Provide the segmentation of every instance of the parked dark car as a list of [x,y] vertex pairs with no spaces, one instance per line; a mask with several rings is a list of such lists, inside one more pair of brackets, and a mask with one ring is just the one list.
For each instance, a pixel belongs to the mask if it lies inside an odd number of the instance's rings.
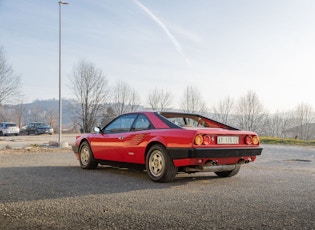
[[33,123],[29,123],[26,127],[23,128],[23,133],[27,135],[32,134],[38,135],[43,134],[48,134],[52,135],[54,131],[52,127],[51,127],[45,123],[41,122],[31,122]]

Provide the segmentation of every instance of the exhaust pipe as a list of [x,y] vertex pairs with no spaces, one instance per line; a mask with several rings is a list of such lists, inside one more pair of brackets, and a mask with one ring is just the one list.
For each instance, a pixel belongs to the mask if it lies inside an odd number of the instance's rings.
[[250,160],[248,160],[240,159],[238,162],[238,164],[246,164],[250,162]]

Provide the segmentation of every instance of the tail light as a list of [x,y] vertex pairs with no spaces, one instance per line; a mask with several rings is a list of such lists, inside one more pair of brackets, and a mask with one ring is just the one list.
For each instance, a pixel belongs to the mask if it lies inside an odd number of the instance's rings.
[[210,136],[206,135],[204,135],[203,138],[203,144],[205,145],[209,145],[211,143],[211,139]]
[[259,137],[257,136],[253,136],[252,140],[252,144],[257,145],[259,144]]
[[194,141],[196,145],[201,145],[203,142],[203,138],[201,134],[199,134],[195,136],[195,141]]
[[259,140],[258,136],[254,135],[254,136],[247,135],[246,137],[245,135],[245,144],[249,145],[254,144],[252,145],[257,145],[259,144]]
[[249,145],[252,143],[252,136],[247,135],[246,137],[245,135],[245,143]]
[[197,145],[207,145],[211,144],[211,137],[208,135],[203,135],[199,134],[195,136],[194,144],[195,143]]

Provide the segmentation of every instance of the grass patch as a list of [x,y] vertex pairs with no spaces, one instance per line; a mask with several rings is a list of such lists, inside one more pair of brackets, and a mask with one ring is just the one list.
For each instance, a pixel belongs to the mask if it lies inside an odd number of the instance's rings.
[[281,144],[292,145],[309,146],[315,146],[315,140],[306,141],[297,139],[283,138],[269,137],[261,136],[260,138],[260,142],[263,144]]

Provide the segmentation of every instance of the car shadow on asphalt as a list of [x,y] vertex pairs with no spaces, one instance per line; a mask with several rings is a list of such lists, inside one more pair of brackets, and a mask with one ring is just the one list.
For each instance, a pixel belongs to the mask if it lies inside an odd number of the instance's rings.
[[31,201],[36,200],[60,198],[87,195],[123,193],[131,191],[142,190],[152,190],[169,188],[173,186],[181,186],[191,182],[205,180],[214,180],[219,178],[214,175],[198,176],[191,174],[178,174],[172,182],[164,183],[156,183],[150,180],[145,171],[132,168],[122,168],[101,166],[94,170],[84,170],[79,167],[73,166],[47,166],[43,167],[22,167],[0,168],[0,203],[5,202]]

